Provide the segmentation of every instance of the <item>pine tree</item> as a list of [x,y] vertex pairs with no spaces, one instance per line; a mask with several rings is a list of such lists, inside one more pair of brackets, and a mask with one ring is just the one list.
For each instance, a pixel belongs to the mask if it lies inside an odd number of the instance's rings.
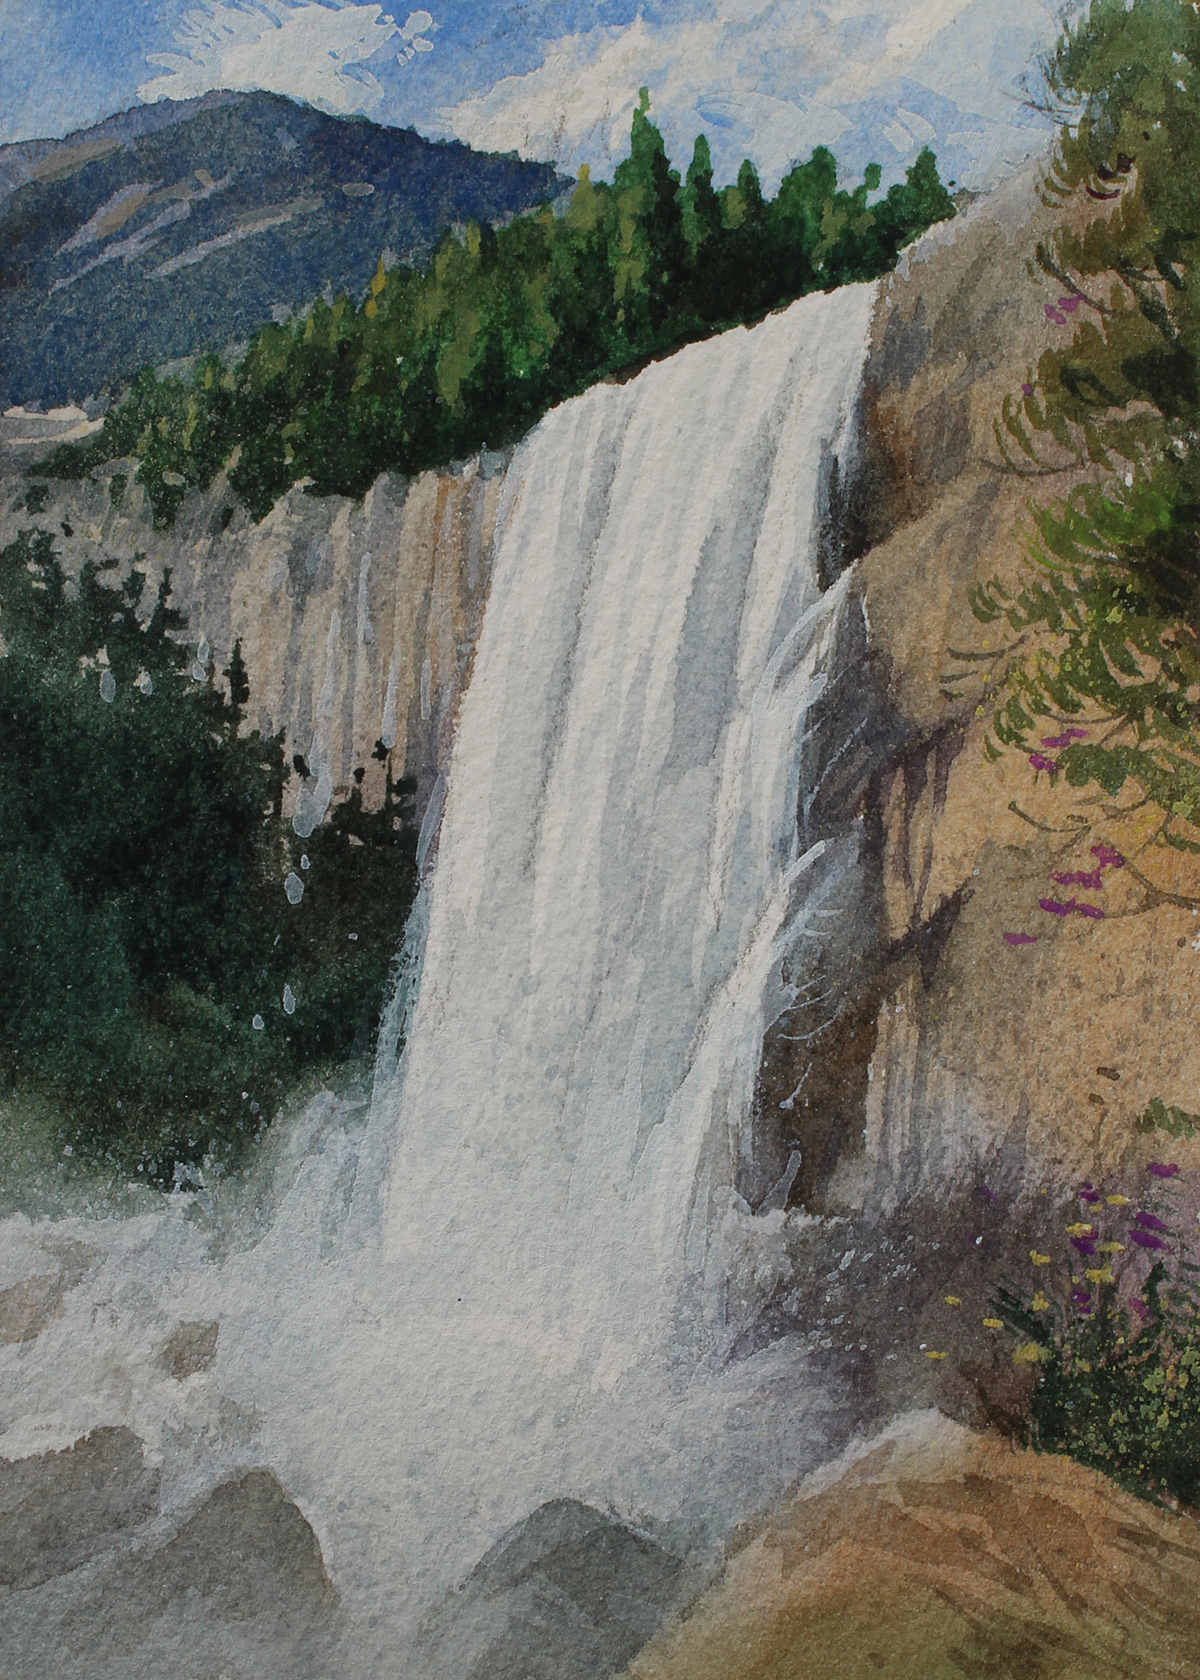
[[713,187],[713,173],[710,150],[706,137],[702,134],[695,138],[693,156],[680,197],[680,203],[684,235],[694,261],[705,242],[719,233],[721,225],[720,203]]
[[659,340],[680,296],[686,268],[686,248],[679,197],[679,176],[669,165],[661,133],[649,118],[649,90],[642,86],[632,120],[630,154],[614,171],[614,188],[620,213],[615,293],[619,308],[625,312],[622,325],[634,351],[650,349]]

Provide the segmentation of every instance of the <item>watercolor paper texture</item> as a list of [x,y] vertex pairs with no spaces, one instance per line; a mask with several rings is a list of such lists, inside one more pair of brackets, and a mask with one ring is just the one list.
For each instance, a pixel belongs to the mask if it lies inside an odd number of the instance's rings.
[[0,38],[0,1670],[66,1680],[565,1680],[1185,1677],[1200,1672],[1200,545],[1199,12],[1191,0],[1014,0],[447,4],[403,12],[333,0],[8,0]]

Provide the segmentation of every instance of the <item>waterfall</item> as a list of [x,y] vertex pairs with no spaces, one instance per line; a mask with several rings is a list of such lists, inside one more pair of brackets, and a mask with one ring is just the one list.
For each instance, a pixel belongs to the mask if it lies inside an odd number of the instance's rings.
[[649,368],[628,384],[599,386],[550,414],[515,455],[499,509],[492,588],[453,748],[420,982],[402,1074],[385,1099],[393,1145],[387,1213],[387,1251],[449,1305],[489,1306],[532,1349],[547,1336],[612,1381],[679,1321],[681,1292],[704,1273],[713,1195],[733,1185],[754,1144],[746,1130],[764,1028],[793,997],[838,867],[799,832],[807,714],[828,681],[842,586],[822,592],[818,561],[830,468],[849,448],[875,290],[864,285],[806,299],[752,329],[731,331]]
[[[851,919],[843,911],[857,880],[855,847],[816,818],[854,687],[845,580],[823,590],[820,565],[833,468],[848,452],[875,292],[858,286],[807,299],[761,323],[688,348],[623,385],[598,387],[549,415],[515,454],[501,493],[491,587],[446,777],[439,776],[420,841],[425,880],[407,933],[370,1104],[326,1093],[268,1134],[249,1181],[139,1204],[134,1217],[73,1216],[53,1236],[78,1244],[90,1270],[32,1343],[0,1361],[0,1448],[13,1455],[65,1446],[99,1425],[130,1427],[159,1465],[167,1526],[236,1470],[269,1466],[312,1525],[341,1600],[338,1674],[485,1673],[420,1657],[420,1629],[494,1543],[544,1501],[580,1499],[667,1535],[680,1556],[698,1555],[844,1443],[850,1409],[793,1339],[735,1359],[731,1343],[822,1230],[764,1178],[750,1121],[764,1029],[791,1003]],[[151,1354],[179,1322],[219,1327],[212,1365],[183,1383],[167,1379]],[[5,1240],[37,1267],[39,1231],[15,1217]]]

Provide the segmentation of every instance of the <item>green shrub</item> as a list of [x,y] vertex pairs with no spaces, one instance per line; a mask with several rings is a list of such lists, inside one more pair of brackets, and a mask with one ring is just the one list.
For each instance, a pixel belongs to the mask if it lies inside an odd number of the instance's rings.
[[1093,808],[1117,818],[1142,804],[1158,808],[1157,840],[1191,852],[1200,849],[1200,272],[1200,14],[1190,0],[1097,0],[1063,35],[1047,70],[1049,91],[1065,122],[1046,189],[1049,200],[1076,210],[1037,255],[1060,295],[1044,311],[1062,342],[1044,353],[996,424],[997,442],[1011,469],[1034,478],[1072,463],[1100,474],[1062,503],[1029,506],[1027,578],[1014,594],[997,579],[972,592],[974,614],[1007,638],[983,658],[999,693],[992,726],[998,746],[1029,750],[1032,768],[1081,791]]
[[61,1142],[76,1155],[170,1181],[178,1164],[238,1154],[304,1072],[328,1067],[367,1047],[416,881],[408,791],[388,778],[385,808],[365,813],[357,792],[308,840],[307,888],[299,905],[289,903],[283,880],[300,862],[301,842],[280,820],[286,779],[281,742],[242,729],[248,689],[238,647],[219,689],[204,648],[186,646],[166,576],[152,601],[136,568],[122,580],[94,561],[69,585],[46,532],[26,531],[0,554],[0,962],[0,1075],[13,1093],[50,1094],[61,1112]]
[[1026,1445],[1067,1454],[1143,1494],[1200,1506],[1200,1301],[1189,1237],[1184,1234],[1185,1198],[1177,1193],[1179,1169],[1174,1163],[1152,1163],[1148,1170],[1157,1189],[1141,1204],[1086,1184],[1080,1192],[1081,1216],[1066,1229],[1065,1257],[1032,1251],[1032,1285],[1001,1288],[991,1307],[1012,1338],[1014,1359],[1035,1375],[1016,1434]]

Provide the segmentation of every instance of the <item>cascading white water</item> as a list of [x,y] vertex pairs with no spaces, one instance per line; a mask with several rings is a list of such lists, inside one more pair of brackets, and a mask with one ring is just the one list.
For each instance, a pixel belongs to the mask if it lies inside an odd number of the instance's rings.
[[[98,1424],[128,1424],[162,1463],[165,1508],[179,1512],[234,1466],[270,1465],[313,1523],[346,1616],[342,1674],[419,1673],[410,1640],[423,1615],[509,1527],[542,1501],[569,1495],[690,1534],[719,1534],[830,1452],[829,1402],[793,1348],[727,1366],[720,1305],[730,1265],[769,1271],[782,1210],[755,1218],[734,1192],[765,1024],[789,1001],[803,951],[848,864],[799,832],[810,707],[833,677],[842,586],[821,593],[816,555],[827,464],[848,446],[875,293],[861,286],[807,299],[757,326],[691,347],[625,385],[597,388],[548,416],[514,457],[500,514],[492,589],[454,746],[435,865],[410,930],[407,977],[415,996],[399,1072],[395,1020],[388,1023],[367,1126],[330,1101],[293,1135],[271,1139],[284,1187],[264,1228],[249,1194],[218,1242],[186,1195],[133,1219],[66,1219],[55,1233],[87,1245],[92,1269],[29,1348],[0,1351],[0,1455],[64,1446]],[[180,1386],[161,1375],[153,1353],[174,1322],[220,1321],[213,1367]],[[35,1253],[38,1228],[9,1220],[5,1252]]]
[[456,735],[416,1014],[397,1094],[387,1236],[393,1256],[442,1255],[444,1292],[490,1302],[531,1343],[561,1335],[591,1367],[615,1374],[661,1343],[685,1276],[702,1269],[711,1190],[733,1181],[765,1027],[779,1008],[781,962],[808,936],[829,875],[797,831],[806,713],[826,682],[840,588],[821,594],[817,554],[824,473],[849,442],[874,293],[865,285],[805,300],[751,330],[733,331],[650,368],[628,385],[598,387],[547,417],[513,460],[501,509],[491,595]]

